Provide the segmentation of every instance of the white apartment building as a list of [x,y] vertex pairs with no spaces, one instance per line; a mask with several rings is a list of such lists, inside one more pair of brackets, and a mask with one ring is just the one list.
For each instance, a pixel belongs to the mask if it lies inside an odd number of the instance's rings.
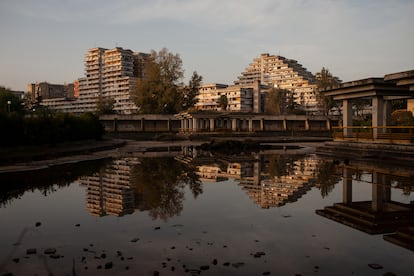
[[317,110],[317,104],[315,78],[312,73],[308,71],[300,64],[295,60],[275,55],[271,55],[265,53],[254,59],[234,83],[237,85],[250,85],[259,80],[263,84],[282,89],[285,89],[293,92],[294,101],[306,110]]
[[201,85],[195,106],[196,109],[203,110],[209,110],[222,111],[222,108],[219,103],[220,96],[226,96],[228,103],[226,111],[237,112],[253,112],[257,113],[262,112],[262,107],[261,100],[262,96],[261,91],[268,87],[262,86],[258,81],[248,85],[243,86],[239,85],[229,85],[214,83]]
[[142,53],[135,53],[131,50],[117,47],[112,49],[97,48],[93,48],[89,50],[85,57],[85,78],[79,79],[79,91],[78,108],[80,112],[92,111],[96,111],[96,105],[100,97],[105,98],[112,98],[115,100],[114,111],[123,114],[129,114],[136,113],[137,108],[132,99],[131,94],[133,90],[136,79],[144,77],[145,62],[143,61],[150,55]]
[[111,98],[115,100],[114,107],[114,111],[121,114],[132,114],[137,112],[137,107],[134,103],[131,95],[137,78],[145,78],[145,62],[149,55],[144,53],[138,53],[131,50],[118,47],[112,49],[108,49],[97,47],[88,50],[84,58],[85,76],[78,79],[76,93],[78,96],[75,101],[73,100],[58,99],[46,101],[42,105],[47,106],[52,109],[58,111],[76,113],[92,112],[96,111],[97,105],[99,99]]

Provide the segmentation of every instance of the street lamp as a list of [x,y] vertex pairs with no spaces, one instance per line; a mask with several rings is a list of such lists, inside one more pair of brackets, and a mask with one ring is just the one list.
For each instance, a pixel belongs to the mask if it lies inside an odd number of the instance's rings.
[[7,102],[8,109],[8,113],[10,113],[11,102],[9,99]]

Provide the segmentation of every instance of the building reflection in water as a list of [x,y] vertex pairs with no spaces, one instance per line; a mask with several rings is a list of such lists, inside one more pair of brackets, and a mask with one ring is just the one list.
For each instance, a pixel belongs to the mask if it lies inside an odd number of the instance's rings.
[[[397,201],[392,197],[392,193],[399,192],[408,195],[414,191],[414,176],[411,168],[405,170],[401,167],[399,171],[391,172],[386,169],[382,169],[378,167],[342,165],[343,183],[342,202],[336,203],[332,206],[328,206],[321,210],[317,210],[316,213],[322,216],[335,221],[370,234],[386,234],[382,237],[388,241],[414,251],[414,202],[403,202]],[[372,188],[372,196],[371,200],[363,201],[354,201],[352,191],[354,185],[362,184],[360,182],[368,182]]]
[[195,149],[194,147],[183,147],[182,152],[173,158],[164,156],[160,152],[158,157],[147,158],[135,156],[124,157],[113,161],[92,176],[82,177],[80,181],[87,189],[87,207],[90,213],[97,216],[113,215],[120,216],[133,213],[134,210],[149,211],[149,215],[155,218],[167,219],[180,213],[183,207],[184,188],[187,184],[195,198],[203,192],[201,183],[218,182],[230,179],[236,180],[243,191],[250,197],[253,202],[262,208],[280,207],[290,202],[295,202],[316,185],[322,190],[328,189],[339,181],[339,177],[332,174],[332,166],[324,173],[328,176],[329,182],[322,177],[326,163],[314,156],[284,151],[278,154],[270,152],[255,153],[229,156]]
[[[256,172],[252,180],[243,178],[240,184],[246,192],[252,199],[255,203],[259,205],[263,208],[277,207],[282,206],[289,202],[295,202],[300,198],[315,185],[315,178],[318,164],[321,162],[313,157],[302,157],[299,159],[295,159],[295,157],[287,158],[279,158],[275,160],[276,156],[271,156],[269,161],[265,156],[265,162],[258,162],[256,166],[259,177],[257,177]],[[263,173],[260,172],[260,168],[263,163],[267,165]],[[285,169],[282,171],[277,170],[276,174],[274,173],[275,169],[274,166],[280,169],[281,164]]]
[[230,156],[216,155],[190,147],[183,150],[183,155],[177,156],[176,159],[182,162],[193,162],[197,167],[199,176],[202,181],[210,182],[212,181],[217,182],[229,179],[229,178],[237,180],[242,188],[251,199],[255,203],[262,208],[267,208],[283,206],[287,203],[296,201],[301,197],[315,185],[318,171],[318,167],[324,162],[314,156],[279,154],[264,153],[258,154],[253,153],[249,155]]
[[129,157],[127,158],[121,158],[113,161],[98,172],[90,176],[81,177],[80,179],[81,185],[87,187],[87,207],[89,212],[94,215],[99,216],[111,215],[118,216],[133,213],[135,208],[134,192],[131,181],[131,169],[139,163],[138,159],[133,157]]
[[150,216],[155,219],[159,218],[165,220],[172,216],[179,215],[183,207],[184,193],[184,186],[188,186],[194,197],[197,197],[202,191],[201,183],[198,176],[190,165],[183,164],[168,156],[161,158],[152,157],[150,158],[142,158],[130,156],[114,160],[109,164],[102,168],[91,176],[80,177],[80,181],[81,185],[87,187],[87,208],[90,213],[97,216],[104,216],[108,215],[121,216],[132,213],[136,210],[143,211],[148,211]]

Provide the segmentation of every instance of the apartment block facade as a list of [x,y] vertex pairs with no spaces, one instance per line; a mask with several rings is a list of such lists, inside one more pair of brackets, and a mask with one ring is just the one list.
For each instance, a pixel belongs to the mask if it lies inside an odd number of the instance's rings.
[[74,99],[74,83],[64,84],[53,84],[46,82],[37,82],[28,84],[28,89],[27,87],[28,94],[31,100],[35,101],[47,99],[66,98]]
[[[118,47],[111,49],[107,49],[98,47],[87,50],[84,60],[85,76],[79,79],[72,84],[70,91],[66,93],[60,92],[53,86],[43,89],[43,83],[39,84],[39,88],[33,84],[29,84],[29,91],[35,91],[34,96],[41,95],[42,100],[41,104],[57,111],[76,113],[92,112],[96,111],[99,100],[104,100],[110,98],[114,100],[114,112],[121,114],[132,114],[137,112],[137,107],[134,103],[131,94],[133,91],[136,80],[145,77],[145,65],[149,54],[134,52],[131,50]],[[48,92],[38,92],[36,91],[50,91]]]
[[260,54],[260,57],[254,59],[252,63],[245,69],[234,83],[242,86],[251,85],[256,81],[260,81],[262,84],[277,88],[288,90],[292,92],[293,94],[294,101],[304,109],[309,111],[317,109],[317,104],[315,78],[314,75],[295,60],[276,55],[269,55],[268,53]]
[[201,85],[197,99],[198,101],[195,106],[198,110],[208,110],[223,111],[223,108],[219,105],[220,97],[226,96],[227,100],[227,111],[236,112],[250,112],[259,113],[263,111],[262,100],[263,94],[262,96],[263,90],[269,89],[268,87],[261,85],[259,81],[256,81],[247,85],[233,85],[217,84],[217,83]]
[[117,47],[112,49],[98,48],[91,48],[85,56],[85,77],[79,80],[79,87],[78,112],[95,111],[99,99],[111,98],[115,100],[114,111],[121,114],[132,114],[137,112],[137,107],[133,102],[131,94],[137,78],[143,78],[145,75],[145,60],[150,54],[132,52],[134,51]]

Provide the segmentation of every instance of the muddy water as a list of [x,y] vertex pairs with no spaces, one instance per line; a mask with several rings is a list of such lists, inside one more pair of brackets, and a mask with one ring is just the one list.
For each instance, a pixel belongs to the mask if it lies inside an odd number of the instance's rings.
[[[413,180],[410,170],[395,169],[395,175],[390,175],[391,168],[384,169],[368,164],[345,164],[340,160],[324,160],[312,154],[299,154],[295,152],[248,154],[237,156],[224,156],[207,152],[198,152],[190,148],[174,154],[161,153],[150,157],[135,156],[132,152],[122,158],[88,166],[60,168],[58,172],[49,172],[50,178],[31,176],[2,181],[0,213],[1,228],[0,245],[0,273],[17,275],[163,275],[383,275],[388,272],[398,275],[413,275],[414,252],[384,239],[384,235],[412,225]],[[392,212],[404,217],[404,221],[396,219]]]

